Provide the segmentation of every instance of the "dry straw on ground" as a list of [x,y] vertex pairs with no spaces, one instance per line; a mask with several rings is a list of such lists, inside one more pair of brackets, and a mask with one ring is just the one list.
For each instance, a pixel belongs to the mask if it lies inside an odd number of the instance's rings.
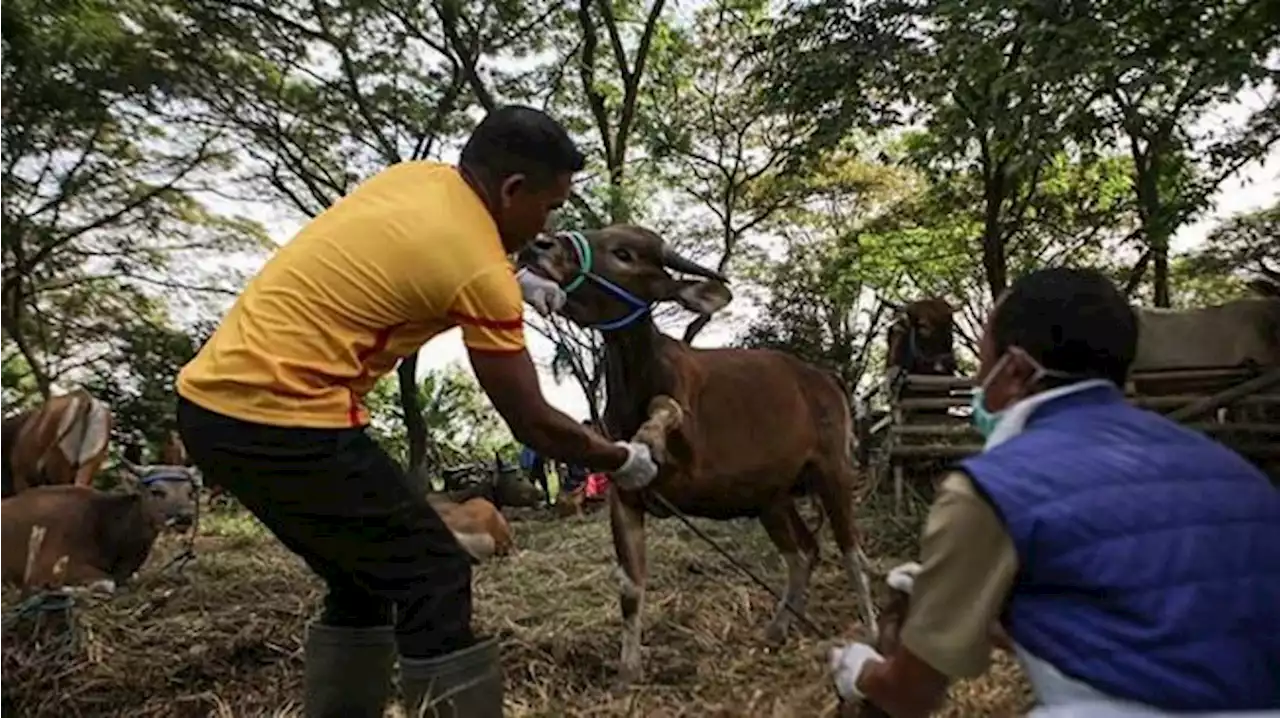
[[[774,602],[674,520],[649,521],[650,582],[645,618],[645,681],[626,693],[614,692],[620,625],[608,525],[599,514],[585,519],[516,521],[514,525],[521,553],[477,568],[475,620],[481,631],[502,636],[507,716],[831,716],[836,703],[821,658],[832,637],[854,635],[855,606],[829,541],[824,541],[824,563],[815,574],[809,616],[830,635],[822,638],[804,635],[798,625],[784,648],[772,649],[761,638]],[[110,599],[77,598],[73,619],[80,637],[77,651],[60,652],[7,632],[4,643],[6,716],[300,716],[301,638],[321,590],[299,561],[242,515],[209,522],[213,535],[201,539],[198,560],[181,574],[157,570],[178,548],[176,541],[164,541],[134,589]],[[1026,707],[1026,690],[1012,663],[1001,657],[986,678],[955,686],[946,716],[1006,716]],[[756,523],[699,523],[774,585],[781,583],[783,567]],[[874,557],[903,549],[880,541],[867,547]],[[867,527],[869,536],[886,538],[896,533],[888,525]],[[15,606],[12,595],[5,594],[6,617]]]

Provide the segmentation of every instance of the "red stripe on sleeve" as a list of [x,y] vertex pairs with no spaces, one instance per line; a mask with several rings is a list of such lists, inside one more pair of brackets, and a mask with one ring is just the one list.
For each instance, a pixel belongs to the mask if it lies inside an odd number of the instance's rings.
[[513,330],[522,329],[524,324],[522,318],[511,319],[505,320],[476,317],[454,311],[450,311],[448,316],[458,322],[491,329],[508,330]]

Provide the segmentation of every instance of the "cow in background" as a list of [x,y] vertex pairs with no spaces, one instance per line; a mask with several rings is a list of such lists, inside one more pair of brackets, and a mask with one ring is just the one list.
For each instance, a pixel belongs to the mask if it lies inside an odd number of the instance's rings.
[[106,492],[84,486],[45,486],[32,488],[0,503],[0,573],[5,583],[29,590],[86,584],[110,592],[127,583],[148,558],[156,538],[167,526],[182,532],[192,526],[196,517],[199,470],[180,466],[141,466],[125,463],[124,491]]
[[36,486],[59,485],[89,486],[106,458],[113,419],[109,406],[81,388],[63,395],[52,397],[41,406],[4,419],[0,430],[3,458],[3,497],[7,498]]
[[513,532],[501,512],[488,500],[481,498],[471,498],[461,502],[454,502],[443,494],[434,493],[427,496],[428,502],[441,518],[462,548],[470,555],[475,563],[481,563],[495,556],[507,556],[515,550]]
[[473,498],[483,498],[499,509],[507,507],[526,508],[536,507],[543,499],[543,493],[522,476],[518,466],[507,464],[497,455],[491,469],[485,465],[477,465],[448,468],[443,471],[444,491],[439,494],[456,503],[462,503]]
[[[909,388],[903,385],[909,375],[955,376],[957,372],[953,315],[956,310],[943,298],[934,297],[911,302],[898,308],[897,316],[887,330],[888,351],[886,365],[886,374],[899,398],[906,399],[946,398],[951,394],[948,388],[930,389]],[[915,414],[942,415],[949,413],[946,408],[913,410]]]
[[887,359],[887,370],[897,369],[906,374],[953,376],[957,373],[955,350],[953,314],[956,310],[942,297],[935,297],[911,302],[898,308],[897,316],[889,326],[887,333],[888,350]]

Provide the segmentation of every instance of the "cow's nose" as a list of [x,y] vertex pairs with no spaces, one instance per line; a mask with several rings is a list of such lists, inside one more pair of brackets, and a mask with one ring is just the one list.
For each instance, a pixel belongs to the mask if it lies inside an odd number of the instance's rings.
[[555,248],[555,241],[546,235],[540,235],[531,243],[533,248],[539,252],[548,252]]

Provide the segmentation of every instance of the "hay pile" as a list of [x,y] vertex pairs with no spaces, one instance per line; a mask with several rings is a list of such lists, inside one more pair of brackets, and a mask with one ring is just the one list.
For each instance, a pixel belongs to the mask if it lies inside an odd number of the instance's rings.
[[[620,625],[608,525],[600,515],[567,521],[518,521],[514,525],[521,554],[477,568],[475,617],[479,631],[503,637],[508,716],[831,716],[835,703],[824,669],[825,640],[804,635],[797,624],[787,646],[773,651],[761,639],[773,602],[674,520],[649,521],[650,582],[645,615],[645,681],[626,694],[614,694]],[[178,548],[176,542],[161,544],[135,590],[110,599],[78,598],[73,617],[81,637],[75,652],[52,653],[7,633],[4,644],[4,692],[19,716],[299,716],[300,712],[301,636],[320,595],[320,585],[293,556],[243,516],[221,517],[207,523],[198,561],[180,574],[155,572]],[[956,686],[945,716],[1010,716],[1027,705],[1027,693],[1012,664],[1002,658],[985,679]],[[846,580],[827,541],[825,561],[815,574],[809,616],[831,636],[854,636],[856,611]],[[782,583],[783,566],[756,523],[745,522],[699,524],[776,586]],[[869,545],[873,557],[896,546]],[[890,536],[895,532],[868,527],[870,536]],[[6,592],[6,616],[15,603]]]

